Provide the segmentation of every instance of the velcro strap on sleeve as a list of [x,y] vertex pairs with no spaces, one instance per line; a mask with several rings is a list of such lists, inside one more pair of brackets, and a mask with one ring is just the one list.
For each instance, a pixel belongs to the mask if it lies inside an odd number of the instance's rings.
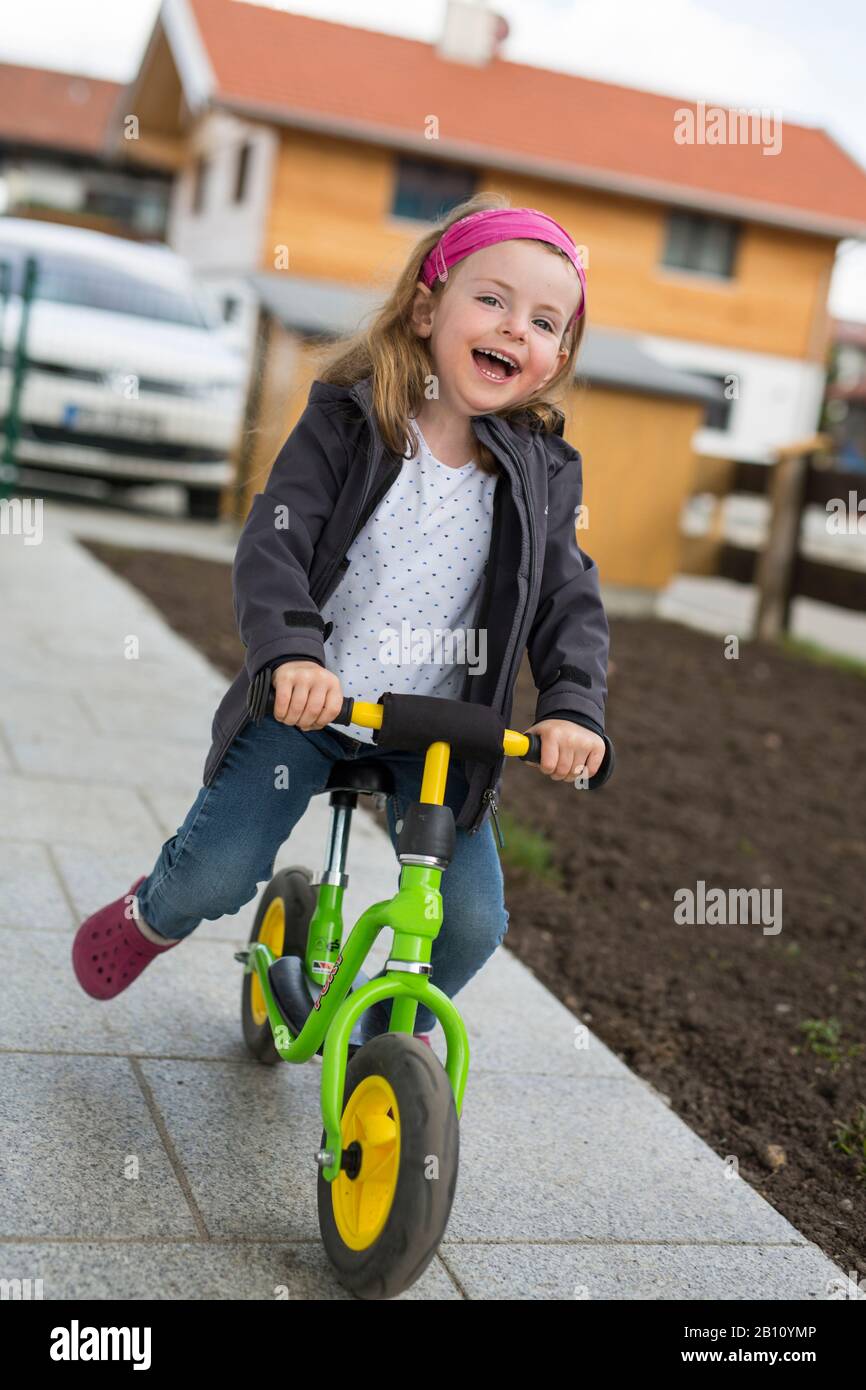
[[320,613],[307,610],[288,610],[283,613],[284,622],[289,626],[311,627],[323,633],[325,628],[325,623]]

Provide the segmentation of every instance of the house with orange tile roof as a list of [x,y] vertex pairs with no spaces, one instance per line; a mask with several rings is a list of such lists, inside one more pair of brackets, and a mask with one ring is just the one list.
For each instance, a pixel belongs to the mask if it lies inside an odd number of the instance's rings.
[[588,279],[588,321],[567,413],[566,435],[583,453],[590,520],[587,545],[608,581],[654,591],[677,569],[679,516],[699,454],[770,462],[775,449],[813,432],[819,423],[830,339],[827,296],[837,243],[866,236],[866,173],[829,132],[751,114],[507,61],[499,51],[508,25],[478,4],[449,0],[439,41],[433,44],[232,0],[164,0],[141,65],[120,104],[139,124],[128,155],[174,171],[167,238],[220,292],[250,343],[268,335],[255,446],[245,465],[244,510],[307,397],[307,344],[352,329],[382,295],[414,241],[443,212],[482,188],[505,193],[514,205],[538,206],[566,226],[581,249]]
[[106,136],[124,85],[79,74],[0,62],[0,215],[66,222],[126,237],[160,240],[164,237],[170,179],[161,163],[150,169],[143,160],[126,162],[124,145],[106,144]]

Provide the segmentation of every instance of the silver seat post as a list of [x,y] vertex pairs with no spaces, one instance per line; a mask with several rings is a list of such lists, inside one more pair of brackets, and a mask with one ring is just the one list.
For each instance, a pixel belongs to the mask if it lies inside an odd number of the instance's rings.
[[325,884],[346,887],[350,878],[345,870],[348,843],[353,811],[352,807],[332,803],[329,831],[324,870],[312,880],[314,885]]

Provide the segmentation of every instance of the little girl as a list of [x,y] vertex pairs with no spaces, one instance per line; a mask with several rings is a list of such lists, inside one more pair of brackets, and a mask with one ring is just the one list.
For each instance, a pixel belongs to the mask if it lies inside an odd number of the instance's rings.
[[[424,758],[418,751],[377,750],[371,730],[356,727],[352,738],[333,726],[345,696],[376,702],[386,690],[473,701],[495,707],[508,723],[520,657],[526,649],[539,695],[532,730],[542,736],[540,771],[557,781],[609,773],[613,749],[603,731],[608,634],[595,565],[576,545],[575,520],[582,494],[580,456],[562,437],[564,416],[554,402],[569,386],[585,323],[585,276],[575,244],[560,225],[536,209],[509,207],[499,195],[481,194],[460,206],[419,242],[373,325],[333,350],[242,529],[233,570],[235,613],[247,655],[217,711],[201,789],[177,835],[166,841],[150,874],[81,924],[71,953],[77,978],[89,995],[105,1001],[127,988],[155,956],[175,947],[201,923],[236,913],[272,875],[276,855],[338,759],[376,757],[388,763],[396,780],[387,815],[393,845],[407,805],[418,799]],[[488,812],[494,816],[504,756],[492,767],[452,757],[444,796],[457,821],[456,849],[442,880],[443,926],[432,947],[432,981],[452,998],[491,956],[509,928],[501,868]],[[389,1030],[391,1000],[369,1009],[361,1022],[364,1039]],[[430,642],[437,633],[465,634],[455,647]],[[419,1006],[416,1027],[435,1028],[433,1013]]]

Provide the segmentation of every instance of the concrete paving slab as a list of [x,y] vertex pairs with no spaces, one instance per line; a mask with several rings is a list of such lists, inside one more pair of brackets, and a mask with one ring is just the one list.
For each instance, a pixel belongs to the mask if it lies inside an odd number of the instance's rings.
[[23,841],[8,840],[0,843],[0,854],[3,866],[0,872],[0,926],[16,926],[39,930],[54,930],[72,927],[74,920],[73,910],[54,871],[48,847],[42,844]]
[[111,509],[47,502],[44,509],[45,526],[66,534],[101,540],[114,545],[127,545],[221,560],[229,563],[233,560],[240,528],[238,523],[229,519],[206,522],[169,515],[150,516]]
[[128,787],[163,788],[174,786],[187,789],[199,781],[203,758],[199,748],[189,743],[133,733],[126,735],[97,735],[79,732],[73,739],[55,729],[49,729],[35,721],[19,718],[3,722],[18,770],[44,778],[56,777]]
[[148,838],[137,843],[96,845],[55,842],[52,848],[53,859],[66,894],[72,905],[72,913],[75,927],[100,908],[124,894],[141,875],[149,873],[161,843],[161,831],[153,824]]
[[198,1228],[130,1062],[123,1058],[20,1054],[0,1055],[0,1093],[4,1154],[4,1180],[0,1187],[0,1230],[5,1238],[24,1236],[92,1238],[99,1235],[194,1235]]
[[627,1300],[631,1301],[826,1300],[839,1296],[836,1266],[815,1246],[701,1244],[611,1244],[484,1242],[457,1244],[447,1238],[440,1246],[441,1258],[467,1298],[477,1300]]
[[19,720],[25,721],[28,727],[47,731],[82,734],[93,734],[95,730],[92,717],[76,694],[62,693],[47,689],[44,684],[28,687],[0,686],[0,725],[8,726]]
[[478,974],[461,991],[460,1000],[469,1038],[472,1073],[504,1072],[524,1076],[559,1076],[584,1079],[602,1077],[640,1082],[626,1065],[540,983],[526,966],[506,950],[500,949]]
[[146,1059],[139,1063],[208,1231],[215,1236],[264,1237],[293,1240],[318,1238],[316,1151],[321,1147],[322,1123],[319,1107],[319,1067],[262,1067],[247,1059],[236,1064]]
[[92,782],[62,780],[58,777],[0,774],[0,839],[26,839],[44,843],[65,839],[76,843],[96,845],[147,841],[153,836],[155,827],[151,814],[135,793],[127,788]]
[[[249,1240],[149,1241],[112,1242],[108,1239],[70,1244],[45,1241],[37,1244],[0,1243],[0,1265],[8,1278],[42,1279],[44,1299],[107,1300],[232,1300],[287,1301],[353,1300],[353,1296],[336,1281],[317,1234],[315,1240],[294,1242]],[[443,1262],[436,1256],[418,1282],[392,1301],[450,1301],[462,1298]]]
[[[95,729],[100,733],[124,737],[132,731],[141,732],[150,726],[154,713],[153,696],[149,693],[124,694],[119,697],[96,690],[82,692],[80,702],[86,709]],[[202,762],[210,742],[210,726],[217,702],[211,697],[192,700],[178,697],[176,692],[171,700],[166,702],[160,713],[160,734],[172,742],[189,741],[200,751],[203,747]],[[3,707],[0,699],[0,718]]]
[[86,1051],[122,1055],[146,1055],[247,1060],[248,1054],[242,1039],[240,1009],[242,968],[232,957],[236,946],[227,942],[186,941],[166,956],[152,961],[135,985],[114,1000],[93,1000],[79,987],[73,971],[71,953],[73,933],[18,931],[0,928],[0,966],[4,981],[4,1005],[0,1019],[0,1047],[73,1054]]
[[[472,1070],[467,1083],[461,1127],[460,1181],[449,1228],[449,1238],[517,1240],[549,1239],[629,1241],[730,1241],[805,1243],[804,1238],[741,1178],[728,1179],[725,1163],[641,1081],[496,1073]],[[491,1143],[495,1144],[495,1172],[490,1171]]]

